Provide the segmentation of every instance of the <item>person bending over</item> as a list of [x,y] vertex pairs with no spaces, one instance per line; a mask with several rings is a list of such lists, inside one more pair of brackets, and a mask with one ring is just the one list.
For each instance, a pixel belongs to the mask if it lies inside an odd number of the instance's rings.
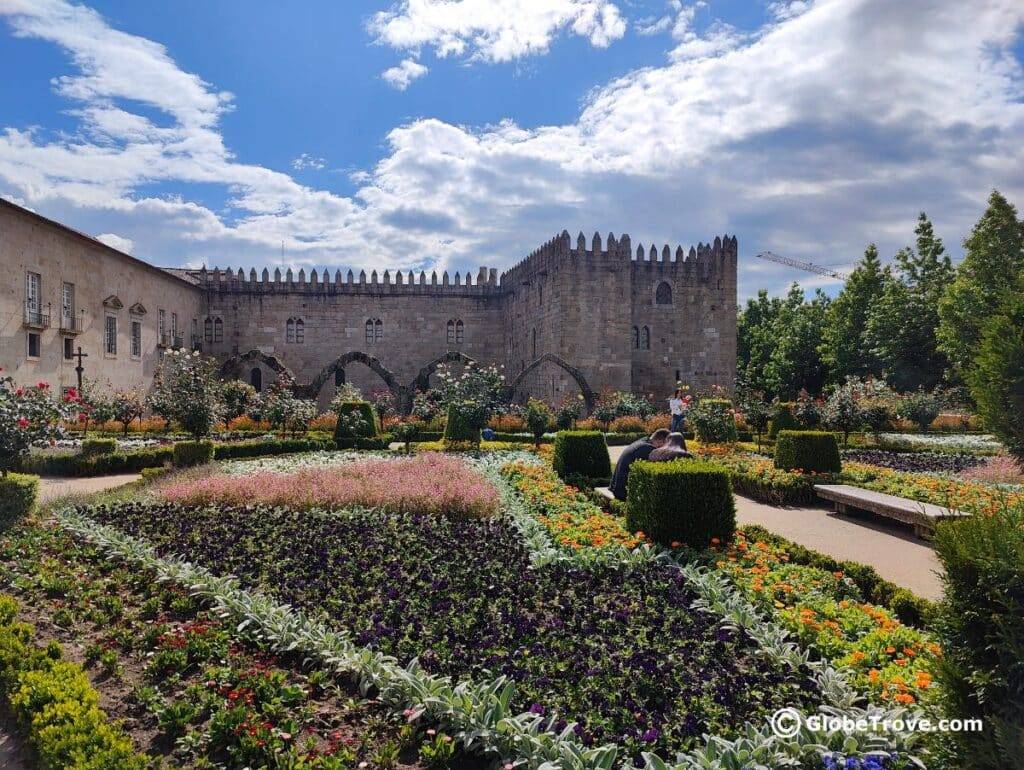
[[665,443],[662,447],[654,449],[649,455],[647,459],[653,462],[660,462],[673,460],[683,458],[690,458],[693,456],[685,449],[685,439],[683,434],[678,432],[670,433]]
[[627,446],[617,461],[610,484],[610,489],[617,500],[626,500],[626,490],[630,465],[637,460],[647,460],[653,451],[663,446],[670,433],[667,429],[662,428],[655,431],[651,436],[640,439]]

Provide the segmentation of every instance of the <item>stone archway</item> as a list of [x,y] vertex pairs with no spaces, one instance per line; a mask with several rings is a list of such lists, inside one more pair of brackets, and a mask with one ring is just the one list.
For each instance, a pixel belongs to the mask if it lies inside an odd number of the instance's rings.
[[429,389],[429,378],[442,363],[460,363],[466,366],[476,366],[477,362],[459,351],[449,351],[444,354],[434,359],[421,368],[416,376],[410,384],[408,388],[411,395],[418,391],[425,391]]
[[523,369],[508,388],[507,393],[507,399],[511,401],[524,380],[536,369],[544,363],[551,363],[561,368],[575,380],[583,396],[587,415],[589,415],[593,410],[596,399],[596,395],[587,382],[582,372],[555,354],[546,352]]
[[396,403],[403,410],[408,397],[408,389],[401,385],[393,373],[389,370],[375,357],[360,351],[351,351],[340,356],[323,369],[304,389],[307,398],[316,399],[322,388],[338,369],[343,369],[351,363],[361,363],[378,375],[395,397]]
[[[275,357],[264,353],[256,349],[253,349],[244,354],[231,356],[221,364],[219,371],[221,377],[225,379],[242,379],[243,369],[254,364],[262,364],[279,376],[286,373],[294,383],[295,379],[294,374]],[[247,383],[249,378],[244,378]]]

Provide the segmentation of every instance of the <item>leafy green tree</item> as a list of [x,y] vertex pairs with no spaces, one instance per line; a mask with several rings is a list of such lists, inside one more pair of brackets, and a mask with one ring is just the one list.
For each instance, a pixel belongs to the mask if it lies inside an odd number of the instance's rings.
[[828,380],[833,383],[842,383],[850,376],[881,375],[881,365],[865,341],[870,313],[883,295],[890,274],[882,267],[876,245],[871,243],[865,251],[864,255],[846,281],[843,288],[828,309],[823,326],[820,350],[822,360],[828,371]]
[[761,438],[767,430],[774,410],[773,405],[766,400],[763,392],[746,389],[741,389],[738,394],[738,402],[742,411],[744,421],[754,434],[757,442],[757,450],[760,451]]
[[127,436],[131,422],[141,416],[145,406],[142,392],[137,389],[120,389],[114,391],[110,399],[111,415],[113,420],[122,424],[123,436]]
[[859,428],[863,421],[858,399],[858,384],[854,379],[836,388],[826,401],[822,410],[822,421],[827,428],[842,433],[844,446],[848,443],[848,435]]
[[940,402],[933,394],[923,391],[913,392],[906,394],[898,401],[897,412],[898,416],[915,424],[923,431],[927,431],[928,427],[933,423],[940,413]]
[[988,320],[983,328],[978,353],[973,366],[968,373],[968,381],[980,415],[988,427],[1006,446],[1012,455],[1024,464],[1024,289],[1018,288],[1016,295],[1004,304],[1003,309]]
[[778,320],[782,307],[782,300],[776,297],[769,298],[766,289],[760,289],[755,299],[748,299],[746,306],[738,315],[737,324],[737,378],[747,387],[772,395],[776,395],[774,382],[769,382],[767,370],[776,343],[775,333]]
[[940,301],[938,335],[940,348],[960,375],[967,376],[980,342],[983,326],[998,310],[1012,292],[1018,279],[1024,272],[1024,221],[1018,220],[1016,208],[998,191],[993,191],[988,200],[988,207],[964,243],[965,257],[957,269],[956,277]]
[[253,386],[240,380],[230,380],[222,384],[222,396],[224,404],[223,421],[227,424],[232,420],[247,414],[258,400],[259,394]]
[[886,281],[881,295],[869,314],[864,342],[880,363],[884,377],[891,386],[902,392],[923,388],[931,390],[942,381],[948,361],[938,347],[936,332],[938,325],[938,304],[954,274],[952,266],[941,240],[935,236],[931,223],[923,212],[918,219],[916,249],[907,246],[895,255],[896,274],[893,280]]
[[530,398],[526,405],[523,414],[526,424],[534,438],[535,446],[539,449],[541,440],[545,432],[547,431],[552,419],[552,415],[551,411],[546,403],[534,398]]
[[785,399],[794,399],[801,389],[814,393],[820,393],[826,381],[826,368],[819,349],[823,327],[830,299],[818,290],[812,300],[805,301],[804,292],[797,284],[793,284],[782,306],[774,327],[775,341],[765,373],[771,393]]

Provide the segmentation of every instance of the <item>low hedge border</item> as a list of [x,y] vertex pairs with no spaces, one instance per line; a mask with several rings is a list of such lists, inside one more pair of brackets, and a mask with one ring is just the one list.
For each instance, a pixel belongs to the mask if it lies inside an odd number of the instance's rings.
[[604,435],[596,431],[560,431],[556,436],[553,452],[552,464],[555,471],[563,480],[580,476],[591,479],[605,479],[611,477],[611,463]]
[[798,470],[804,472],[829,473],[840,473],[842,466],[837,439],[834,433],[822,431],[792,430],[780,430],[777,435],[775,447],[774,462],[775,467],[784,470]]
[[121,770],[144,770],[150,765],[150,758],[137,752],[129,736],[99,708],[99,695],[81,665],[63,659],[60,645],[53,641],[43,649],[33,644],[34,629],[30,624],[15,621],[19,607],[14,598],[0,594],[0,696],[26,734],[40,768],[117,768]]
[[91,438],[82,440],[81,449],[82,454],[87,456],[107,454],[113,453],[117,451],[117,440],[113,438]]
[[759,525],[746,525],[740,529],[750,541],[759,540],[782,549],[789,557],[791,563],[815,567],[830,572],[841,571],[855,583],[867,602],[885,607],[891,611],[906,625],[925,630],[934,617],[938,603],[917,596],[911,592],[881,577],[873,567],[852,561],[841,561],[822,553],[805,547],[776,534]]
[[[86,456],[79,454],[31,455],[22,459],[20,467],[22,471],[45,476],[74,477],[108,475],[123,473],[137,473],[147,468],[159,468],[173,461],[174,445],[168,445],[102,455]],[[335,441],[327,439],[277,439],[269,441],[251,441],[214,443],[214,460],[238,459],[311,451],[335,449]],[[387,448],[386,437],[372,440],[375,446],[360,446],[355,448]]]

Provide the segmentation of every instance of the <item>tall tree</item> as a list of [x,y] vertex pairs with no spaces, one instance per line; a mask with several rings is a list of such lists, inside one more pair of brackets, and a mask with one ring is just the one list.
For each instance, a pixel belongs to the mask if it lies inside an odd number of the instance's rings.
[[998,191],[993,191],[988,200],[988,207],[964,243],[965,257],[957,269],[956,278],[946,291],[939,304],[940,323],[938,333],[940,347],[961,377],[966,376],[977,353],[984,325],[1004,304],[1024,270],[1024,221],[1018,220],[1016,208]]
[[806,302],[804,292],[797,284],[793,284],[776,321],[774,334],[775,342],[766,371],[767,380],[772,386],[772,393],[790,401],[803,389],[815,394],[820,393],[825,383],[827,370],[819,349],[825,319],[830,301],[819,289],[812,300]]
[[922,388],[931,389],[943,381],[948,362],[938,347],[936,332],[938,325],[938,304],[955,273],[941,240],[935,236],[931,222],[923,212],[918,218],[916,249],[907,246],[895,255],[896,274],[894,280],[888,281],[878,301],[870,313],[865,338],[867,345],[880,362],[883,374],[889,384],[900,392]]
[[760,289],[755,299],[748,299],[745,307],[740,313],[737,320],[737,377],[740,382],[751,389],[775,395],[773,384],[768,381],[766,370],[776,343],[775,336],[776,325],[783,302],[778,298],[769,298],[765,289]]
[[865,341],[869,315],[882,296],[890,276],[889,271],[882,268],[876,244],[870,244],[838,295],[828,308],[823,328],[820,349],[822,360],[828,370],[828,378],[831,383],[841,384],[850,376],[881,376],[881,365]]

